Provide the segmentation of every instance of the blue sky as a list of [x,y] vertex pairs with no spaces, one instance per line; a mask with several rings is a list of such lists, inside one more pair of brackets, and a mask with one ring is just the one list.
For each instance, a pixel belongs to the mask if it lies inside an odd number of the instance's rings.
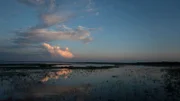
[[[1,28],[0,33],[0,53],[1,55],[0,60],[7,60],[11,61],[16,60],[39,61],[44,60],[55,61],[113,61],[117,62],[126,61],[180,61],[180,48],[179,44],[180,32],[180,0],[1,0],[0,7],[0,24]],[[43,42],[51,46],[49,47],[43,46]],[[56,48],[55,46],[59,46],[61,48]],[[68,46],[68,50],[64,49]],[[65,56],[66,54],[69,58]]]

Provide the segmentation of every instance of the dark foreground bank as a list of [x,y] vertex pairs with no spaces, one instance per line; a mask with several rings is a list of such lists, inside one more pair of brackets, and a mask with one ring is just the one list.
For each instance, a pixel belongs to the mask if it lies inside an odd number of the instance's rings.
[[[15,63],[17,62],[6,63],[8,62],[1,62],[0,67],[0,69],[56,69],[60,68],[75,69],[104,69],[117,68],[125,66],[146,66],[163,67],[161,66],[166,67],[178,67],[180,66],[180,62],[145,62],[129,63],[117,63],[101,62],[69,62],[63,63],[53,62],[43,63],[45,62],[40,63],[26,62],[18,63],[20,62]],[[88,64],[90,65],[87,65]]]

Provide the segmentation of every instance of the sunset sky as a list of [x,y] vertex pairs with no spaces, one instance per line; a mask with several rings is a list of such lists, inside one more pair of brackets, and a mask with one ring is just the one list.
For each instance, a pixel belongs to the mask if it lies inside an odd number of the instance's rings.
[[120,62],[149,61],[180,61],[180,0],[1,0],[0,7],[0,61],[84,61],[93,61],[97,62],[101,61],[110,62]]

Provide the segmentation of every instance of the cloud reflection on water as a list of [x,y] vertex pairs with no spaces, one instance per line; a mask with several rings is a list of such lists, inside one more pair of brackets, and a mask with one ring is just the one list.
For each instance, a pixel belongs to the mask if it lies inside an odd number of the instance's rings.
[[46,75],[48,76],[46,76],[39,81],[44,82],[46,82],[50,79],[57,79],[61,76],[63,76],[65,79],[69,77],[68,76],[71,72],[72,74],[72,70],[68,69],[61,69],[61,70],[54,72],[50,72]]

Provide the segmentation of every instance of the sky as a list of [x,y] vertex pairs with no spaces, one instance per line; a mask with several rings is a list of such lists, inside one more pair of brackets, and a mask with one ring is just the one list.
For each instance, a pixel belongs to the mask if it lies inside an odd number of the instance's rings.
[[0,7],[0,61],[49,61],[96,62],[125,62],[148,61],[180,61],[180,21],[180,0],[1,0]]

